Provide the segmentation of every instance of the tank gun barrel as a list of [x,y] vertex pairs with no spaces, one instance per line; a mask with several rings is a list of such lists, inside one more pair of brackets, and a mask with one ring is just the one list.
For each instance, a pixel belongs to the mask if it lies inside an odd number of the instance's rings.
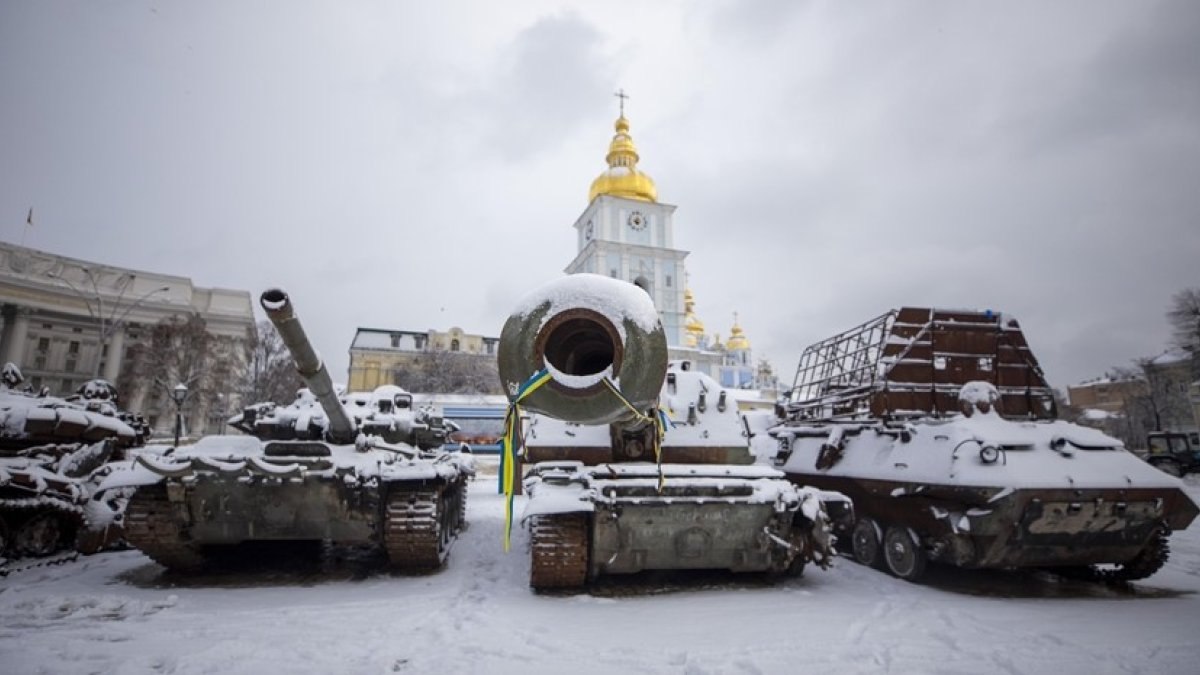
[[310,342],[301,323],[295,314],[288,294],[281,289],[273,288],[262,293],[260,303],[269,318],[278,331],[296,366],[297,371],[324,410],[329,424],[327,432],[330,440],[339,443],[351,442],[357,434],[353,423],[338,399],[326,366]]
[[[552,379],[520,401],[522,406],[534,412],[581,424],[613,424],[627,428],[644,426],[646,411],[656,405],[668,365],[665,332],[651,298],[639,286],[595,274],[574,274],[552,282],[527,295],[507,321],[501,333],[498,362],[503,387],[511,400],[522,385],[542,369],[548,370]],[[623,396],[616,395],[605,379],[614,383]]]

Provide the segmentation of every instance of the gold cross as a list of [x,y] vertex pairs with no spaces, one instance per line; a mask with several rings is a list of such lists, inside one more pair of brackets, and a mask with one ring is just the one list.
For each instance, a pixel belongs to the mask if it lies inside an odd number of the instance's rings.
[[631,98],[624,92],[623,88],[613,95],[620,99],[620,116],[624,117],[624,104],[626,99]]

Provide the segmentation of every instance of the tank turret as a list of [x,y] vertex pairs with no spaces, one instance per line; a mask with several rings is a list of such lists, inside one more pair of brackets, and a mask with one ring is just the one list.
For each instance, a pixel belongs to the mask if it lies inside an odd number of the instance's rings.
[[293,359],[299,374],[324,411],[328,422],[326,433],[330,441],[336,443],[351,443],[357,434],[355,427],[339,400],[327,368],[308,339],[301,323],[294,313],[289,296],[282,289],[272,288],[262,293],[260,303],[268,317],[276,328]]
[[[636,427],[642,425],[638,414],[656,406],[667,368],[667,344],[661,321],[650,297],[640,288],[629,283],[592,274],[577,274],[555,281],[527,296],[509,318],[502,330],[498,357],[500,377],[511,400],[522,383],[543,369],[549,371],[551,381],[524,399],[520,405],[531,411],[579,424],[615,424]],[[633,409],[610,391],[603,379],[618,381],[623,395]]]

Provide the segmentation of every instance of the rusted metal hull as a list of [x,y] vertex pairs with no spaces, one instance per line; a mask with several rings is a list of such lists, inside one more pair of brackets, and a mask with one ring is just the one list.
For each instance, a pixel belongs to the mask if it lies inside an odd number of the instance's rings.
[[1128,562],[1145,549],[1162,524],[1171,530],[1183,529],[1197,517],[1197,506],[1179,489],[1007,489],[996,487],[943,486],[896,481],[872,480],[808,473],[789,473],[787,477],[797,483],[841,492],[852,499],[857,518],[868,518],[881,525],[890,524],[906,527],[916,534],[929,559],[959,566],[978,568],[1052,567]]
[[614,498],[614,503],[597,506],[592,519],[592,542],[591,575],[628,574],[649,570],[694,569],[724,569],[737,572],[783,571],[792,561],[786,549],[774,542],[791,540],[793,534],[792,513],[775,513],[771,504],[729,503],[714,503],[702,497],[669,497],[652,499],[636,496],[640,491]]
[[827,509],[818,491],[793,488],[779,473],[766,468],[707,465],[641,465],[621,464],[585,467],[575,462],[534,465],[530,480],[531,506],[551,502],[555,509],[533,515],[535,533],[533,583],[534,587],[562,587],[562,579],[572,579],[576,585],[603,575],[633,574],[650,570],[716,569],[737,572],[797,572],[810,560],[825,566],[833,553]]
[[369,542],[377,539],[381,512],[378,491],[346,486],[337,481],[312,479],[296,482],[263,482],[231,485],[225,479],[197,480],[189,485],[173,481],[166,485],[168,498],[175,507],[182,524],[193,540],[204,544],[223,545],[255,540],[326,540],[334,542]]

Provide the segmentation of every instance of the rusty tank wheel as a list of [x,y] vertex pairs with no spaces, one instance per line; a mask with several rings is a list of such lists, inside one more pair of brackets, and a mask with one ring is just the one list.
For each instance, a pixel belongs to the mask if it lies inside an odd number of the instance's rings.
[[875,521],[869,518],[860,518],[856,522],[851,535],[852,554],[855,560],[863,565],[877,569],[883,567],[882,547],[880,542],[879,529]]
[[13,535],[12,547],[18,555],[34,557],[47,556],[65,548],[69,532],[72,528],[66,523],[63,514],[52,510],[43,510],[31,516],[19,525]]
[[448,503],[453,486],[423,486],[409,489],[402,487],[392,490],[388,496],[385,508],[383,537],[385,550],[391,565],[399,569],[420,570],[437,568],[446,560],[452,538],[451,515]]
[[572,588],[582,587],[587,582],[589,562],[589,515],[581,513],[535,516],[531,526],[531,562],[530,585],[534,590]]
[[885,531],[883,541],[883,557],[889,571],[898,578],[912,582],[919,580],[924,573],[927,562],[925,555],[909,528],[896,525],[889,525]]
[[124,535],[127,541],[157,563],[171,570],[184,571],[194,571],[203,567],[207,561],[197,544],[185,538],[176,515],[163,486],[155,485],[138,489],[128,502],[124,519]]

